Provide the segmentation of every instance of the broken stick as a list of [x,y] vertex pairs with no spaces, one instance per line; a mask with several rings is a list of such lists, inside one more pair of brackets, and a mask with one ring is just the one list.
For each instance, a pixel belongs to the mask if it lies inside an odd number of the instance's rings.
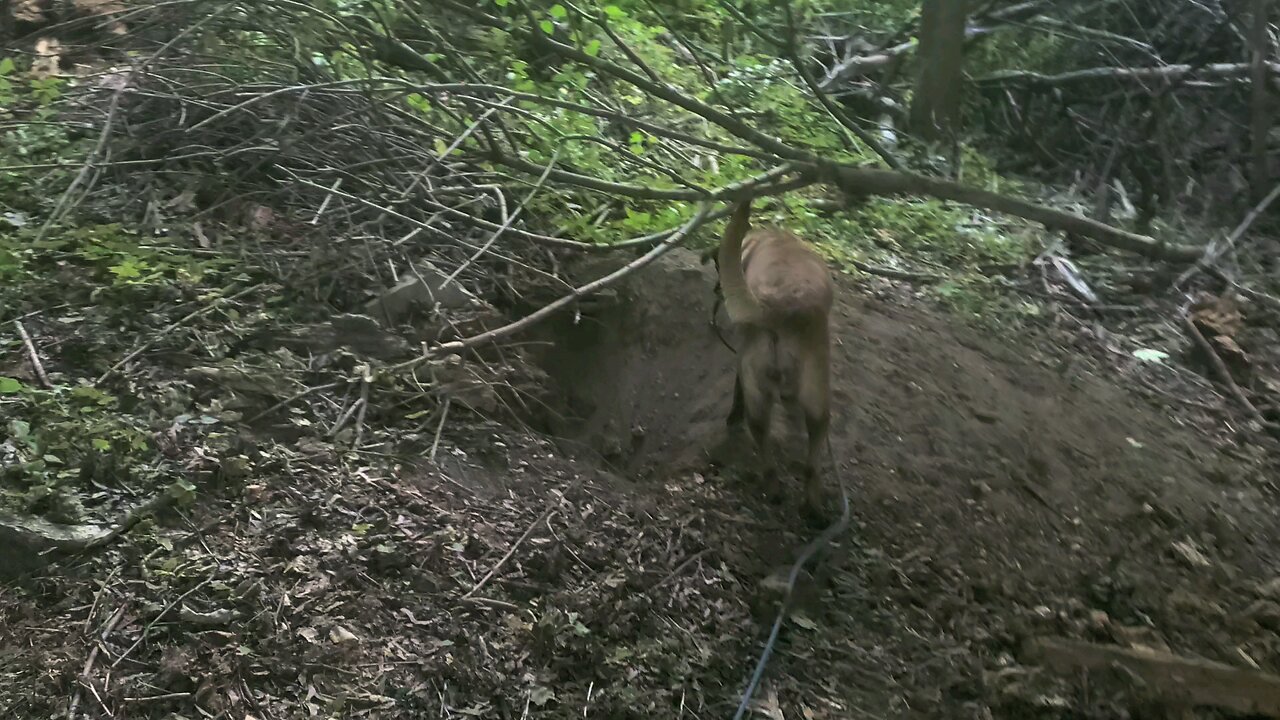
[[1184,657],[1148,648],[1125,648],[1057,638],[1030,639],[1024,649],[1028,659],[1040,662],[1053,669],[1070,672],[1118,666],[1138,677],[1154,692],[1161,693],[1165,700],[1199,706],[1212,706],[1244,714],[1256,714],[1280,718],[1280,676],[1258,671],[1239,669],[1218,662]]

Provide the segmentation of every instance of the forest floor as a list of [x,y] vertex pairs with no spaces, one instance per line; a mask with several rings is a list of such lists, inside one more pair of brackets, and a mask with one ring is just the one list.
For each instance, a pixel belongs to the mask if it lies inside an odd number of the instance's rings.
[[[545,373],[547,393],[523,430],[460,411],[371,451],[347,452],[298,412],[281,424],[173,421],[165,451],[200,479],[196,500],[137,528],[107,548],[66,558],[0,586],[0,715],[7,717],[724,717],[732,712],[776,610],[777,596],[763,587],[812,535],[792,500],[767,500],[729,463],[724,429],[734,360],[709,327],[711,276],[692,253],[678,251],[628,281],[616,303],[539,327],[527,346]],[[835,316],[833,444],[837,474],[850,493],[855,521],[814,577],[806,577],[759,694],[756,708],[768,718],[1097,718],[1150,716],[1163,700],[1123,675],[1057,676],[1023,657],[1024,641],[1043,635],[1158,648],[1238,666],[1280,671],[1280,514],[1275,512],[1277,461],[1231,419],[1235,413],[1194,374],[1171,364],[1139,361],[1094,323],[1063,323],[1004,335],[943,313],[892,282],[844,279]],[[147,403],[178,383],[201,384],[172,354],[145,353],[129,372],[128,391]],[[52,372],[71,372],[76,361],[55,322],[28,319]],[[14,346],[0,374],[29,378],[22,349]],[[385,407],[360,421],[414,424]],[[195,395],[207,408],[227,378]]]

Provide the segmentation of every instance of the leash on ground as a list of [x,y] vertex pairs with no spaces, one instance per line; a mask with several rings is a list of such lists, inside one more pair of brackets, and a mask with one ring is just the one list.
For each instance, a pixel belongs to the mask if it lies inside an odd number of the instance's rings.
[[804,547],[792,567],[787,581],[785,594],[769,635],[751,678],[743,693],[733,720],[739,720],[743,718],[762,677],[766,666],[771,656],[783,622],[788,612],[799,573],[818,549],[832,541],[847,529],[851,519],[851,512],[848,491],[842,477],[828,438],[828,453],[831,458],[835,476],[841,492],[842,511],[840,517]]

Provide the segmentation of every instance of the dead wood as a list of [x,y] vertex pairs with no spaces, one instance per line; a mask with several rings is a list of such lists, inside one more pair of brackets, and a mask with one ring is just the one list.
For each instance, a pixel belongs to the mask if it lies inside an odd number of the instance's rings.
[[910,173],[845,166],[823,168],[831,174],[830,181],[846,192],[853,194],[895,195],[925,195],[966,204],[1012,215],[1043,224],[1047,227],[1087,237],[1107,245],[1151,258],[1177,262],[1190,262],[1200,258],[1202,249],[1186,245],[1163,243],[1151,237],[1134,233],[1073,213],[942,179]]
[[[802,172],[809,172],[852,193],[884,195],[910,194],[933,196],[1010,214],[1093,239],[1101,243],[1158,259],[1189,262],[1201,256],[1200,250],[1189,246],[1163,244],[1149,237],[1129,232],[1068,212],[960,184],[910,173],[875,169],[834,162],[819,154],[795,146],[758,130],[734,115],[681,92],[672,85],[655,81],[645,75],[563,43],[537,29],[521,30],[496,17],[476,10],[454,0],[444,0],[445,5],[470,17],[480,24],[511,32],[554,54],[631,85],[653,97],[667,102],[711,123],[741,140],[751,144]],[[427,85],[422,91],[435,92]],[[455,84],[452,90],[466,89]]]
[[1124,648],[1056,638],[1037,638],[1028,642],[1024,648],[1027,659],[1038,662],[1061,672],[1075,672],[1081,669],[1096,670],[1118,666],[1145,682],[1148,688],[1170,702],[1222,708],[1245,714],[1258,714],[1280,718],[1280,676],[1258,671],[1238,669],[1221,663],[1184,657],[1148,648]]
[[1267,78],[1272,72],[1266,57],[1270,50],[1268,12],[1269,0],[1255,0],[1252,4],[1252,20],[1249,37],[1251,57],[1250,64],[1251,99],[1250,122],[1250,188],[1254,198],[1261,198],[1269,181],[1267,157],[1267,138],[1271,122],[1268,93]]
[[1270,433],[1280,436],[1280,425],[1268,422],[1235,381],[1225,363],[1196,325],[1189,315],[1183,314],[1182,319],[1186,331],[1204,355],[1217,376],[1232,397],[1249,415],[1253,419],[1260,423]]
[[[1139,68],[1103,67],[1085,69],[1050,75],[1027,71],[1006,71],[973,80],[977,85],[1022,85],[1034,87],[1059,87],[1079,83],[1101,80],[1128,82],[1176,81],[1192,76],[1204,79],[1244,79],[1251,71],[1251,63],[1215,63],[1202,66],[1183,64]],[[1267,62],[1260,65],[1264,77],[1280,77],[1280,62]]]

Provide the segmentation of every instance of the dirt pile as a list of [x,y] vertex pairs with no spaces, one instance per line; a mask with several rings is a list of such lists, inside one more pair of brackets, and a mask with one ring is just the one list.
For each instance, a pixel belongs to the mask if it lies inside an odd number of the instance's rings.
[[[202,489],[203,504],[89,558],[74,559],[0,593],[0,715],[21,717],[108,716],[356,717],[724,717],[732,710],[772,615],[761,582],[809,538],[793,503],[772,504],[711,459],[721,453],[733,359],[709,327],[711,277],[690,253],[674,253],[621,288],[620,302],[558,319],[541,330],[542,361],[560,399],[538,421],[559,438],[558,446],[457,412],[439,437],[423,432],[382,453],[350,453],[312,438],[283,443],[243,438],[255,475]],[[1021,659],[1023,640],[1048,635],[1152,646],[1232,664],[1278,670],[1277,523],[1271,481],[1243,449],[1212,443],[1189,423],[1123,389],[1085,357],[1061,351],[1041,335],[999,338],[845,281],[836,313],[834,450],[855,505],[856,523],[817,578],[807,582],[758,697],[772,717],[1065,718],[1139,716],[1148,702],[1128,680],[1092,675],[1086,691]]]
[[[1180,418],[1120,385],[1126,381],[1036,334],[1005,338],[891,300],[874,298],[856,283],[845,282],[834,316],[833,447],[853,497],[858,527],[835,575],[835,595],[821,604],[822,625],[847,648],[830,654],[831,672],[849,679],[891,676],[917,710],[962,698],[995,700],[992,693],[1013,685],[1010,703],[1026,699],[1024,672],[1010,670],[1020,641],[1029,635],[1062,633],[1124,643],[1135,638],[1236,665],[1243,657],[1276,670],[1280,661],[1255,589],[1277,573],[1275,496],[1264,469],[1230,446],[1215,449],[1189,418]],[[692,254],[678,253],[657,269],[636,279],[626,291],[631,301],[596,321],[564,319],[548,336],[556,342],[543,359],[576,417],[559,423],[558,432],[590,443],[621,470],[655,482],[679,482],[723,453],[723,421],[730,399],[733,358],[709,327],[712,276]],[[723,554],[738,554],[743,572],[762,574],[790,557],[776,530],[742,534]],[[775,508],[751,498],[751,488],[730,477],[714,480],[762,526],[801,532],[793,504]],[[774,428],[801,447],[798,417]],[[905,710],[901,694],[873,710],[891,714]]]

